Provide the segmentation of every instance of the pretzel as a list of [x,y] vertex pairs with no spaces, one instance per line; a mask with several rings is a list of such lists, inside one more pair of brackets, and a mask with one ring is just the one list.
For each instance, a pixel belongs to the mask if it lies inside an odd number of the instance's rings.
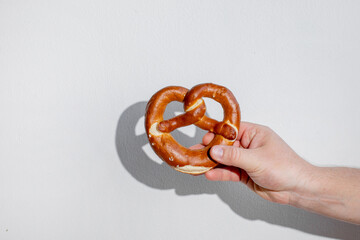
[[[162,89],[153,95],[147,104],[145,118],[145,126],[148,138],[152,148],[160,158],[177,171],[194,175],[202,174],[217,166],[219,164],[210,158],[208,152],[211,147],[215,145],[232,145],[236,139],[238,135],[240,124],[240,110],[239,105],[231,91],[224,87],[210,83],[194,86],[191,90],[178,86],[170,86]],[[171,136],[171,132],[180,127],[191,125],[194,124],[198,127],[214,133],[215,137],[207,146],[201,149],[189,149],[181,145]],[[222,123],[208,117],[205,115],[206,109],[205,103],[202,97],[208,97],[218,102],[222,105],[224,112],[224,117]],[[164,120],[163,117],[166,107],[172,101],[184,102],[184,113],[168,120]]]

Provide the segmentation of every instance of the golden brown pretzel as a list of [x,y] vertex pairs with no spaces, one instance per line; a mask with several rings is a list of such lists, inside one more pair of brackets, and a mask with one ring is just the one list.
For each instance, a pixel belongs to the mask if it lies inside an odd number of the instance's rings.
[[[153,149],[160,158],[176,170],[182,172],[195,175],[204,173],[209,170],[215,167],[218,163],[209,158],[208,151],[213,145],[232,145],[236,139],[238,134],[240,123],[240,108],[234,96],[227,88],[210,83],[198,85],[189,90],[182,87],[172,86],[164,88],[154,94],[147,104],[145,119],[145,126],[149,141]],[[186,126],[193,124],[205,130],[215,133],[215,136],[209,145],[201,149],[188,149],[181,145],[171,136],[170,132],[180,127]],[[202,97],[206,97],[211,98],[220,103],[224,110],[224,120],[220,122],[210,118],[205,115],[206,109],[205,103]],[[168,120],[163,120],[163,115],[168,104],[173,101],[184,102],[184,109],[185,113]]]

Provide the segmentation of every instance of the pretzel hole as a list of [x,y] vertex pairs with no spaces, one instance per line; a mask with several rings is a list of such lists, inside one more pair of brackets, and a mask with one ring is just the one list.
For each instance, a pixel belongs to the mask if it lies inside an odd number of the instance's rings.
[[211,98],[203,97],[206,107],[206,115],[220,122],[223,121],[224,117],[224,111],[222,105],[218,102],[214,100]]
[[[206,131],[201,129],[192,124],[193,125],[190,125],[178,128],[170,133],[177,142],[183,146],[187,148],[194,145],[201,143],[202,141],[203,136],[208,132]],[[164,121],[172,118],[178,115],[185,113],[183,107],[183,103],[174,101],[170,103],[169,103],[166,108],[163,117]]]
[[173,101],[168,104],[163,115],[163,120],[167,120],[172,118],[178,115],[183,113],[183,103],[181,102]]

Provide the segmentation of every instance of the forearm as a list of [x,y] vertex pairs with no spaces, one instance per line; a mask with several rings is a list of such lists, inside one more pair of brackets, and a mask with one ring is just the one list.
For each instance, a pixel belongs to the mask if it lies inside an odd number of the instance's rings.
[[313,166],[312,169],[303,174],[305,179],[303,183],[291,194],[290,201],[290,205],[301,208],[324,215],[338,219],[358,224],[360,224],[360,169],[333,167],[334,168],[324,167],[317,167]]

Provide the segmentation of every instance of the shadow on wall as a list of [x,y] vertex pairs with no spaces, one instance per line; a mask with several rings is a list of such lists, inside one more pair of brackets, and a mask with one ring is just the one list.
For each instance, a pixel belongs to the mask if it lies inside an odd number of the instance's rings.
[[[241,184],[232,182],[208,182],[204,176],[192,176],[175,171],[169,167],[165,163],[159,164],[148,157],[142,148],[148,141],[145,133],[138,135],[135,134],[135,128],[139,119],[144,116],[146,102],[138,102],[127,108],[121,115],[117,125],[115,142],[117,151],[121,162],[127,171],[138,181],[150,187],[163,190],[168,189],[174,189],[176,194],[180,196],[184,195],[205,194],[216,194],[238,215],[249,220],[262,220],[272,224],[278,225],[295,229],[312,234],[317,235],[334,238],[349,239],[360,239],[360,227],[358,226],[339,221],[308,212],[289,206],[272,203],[264,200],[256,195]],[[194,139],[178,131],[172,133],[174,137],[183,143],[188,142],[192,145],[201,142],[204,131],[197,129]],[[178,105],[169,105],[166,111],[164,118],[171,118],[168,113],[182,112],[183,110],[180,104]]]

